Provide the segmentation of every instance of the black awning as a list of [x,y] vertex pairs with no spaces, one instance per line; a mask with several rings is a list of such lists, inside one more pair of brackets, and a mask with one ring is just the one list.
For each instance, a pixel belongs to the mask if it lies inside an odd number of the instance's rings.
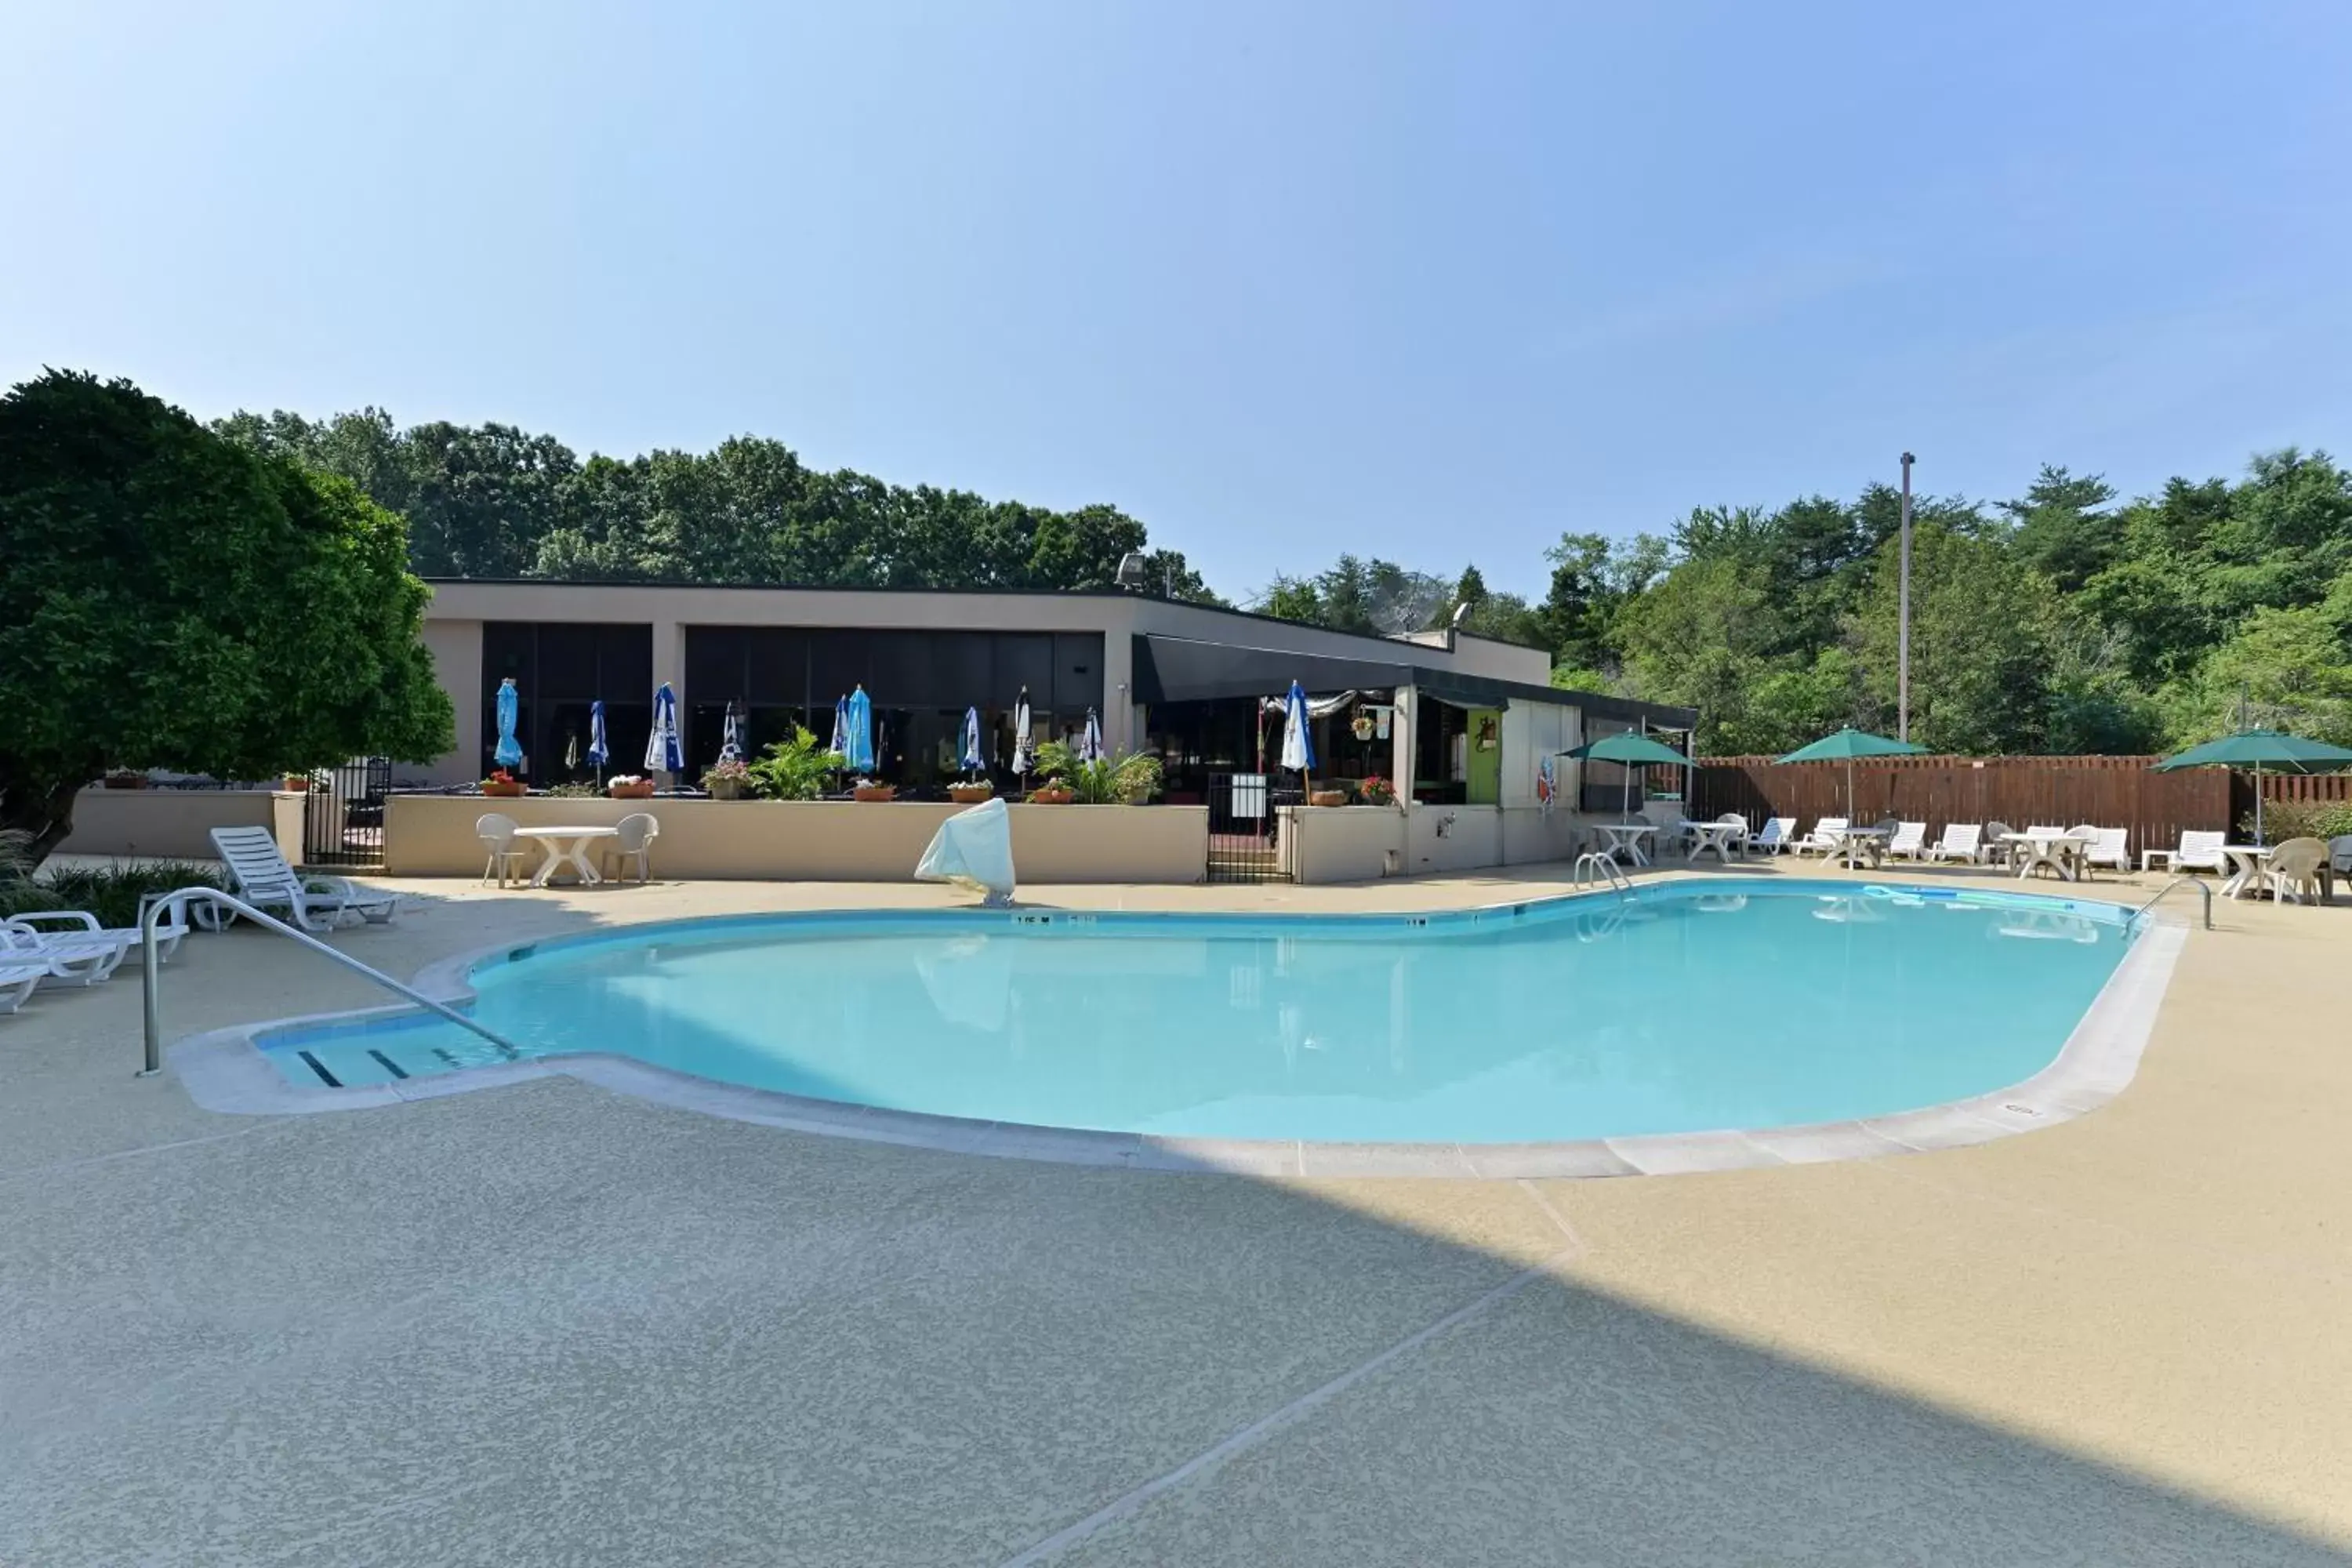
[[1281,696],[1295,679],[1311,693],[1330,693],[1347,689],[1388,689],[1411,681],[1412,672],[1402,665],[1346,658],[1138,633],[1133,639],[1134,687],[1137,700],[1152,703]]

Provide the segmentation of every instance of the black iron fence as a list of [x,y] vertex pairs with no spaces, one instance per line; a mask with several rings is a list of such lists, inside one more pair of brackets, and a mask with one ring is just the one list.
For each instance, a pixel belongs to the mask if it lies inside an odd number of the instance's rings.
[[1278,775],[1264,773],[1211,774],[1207,788],[1208,841],[1206,880],[1214,883],[1254,883],[1289,880],[1289,868],[1283,863],[1279,830],[1281,807],[1305,805],[1304,790],[1278,783]]
[[337,768],[319,770],[310,775],[305,805],[304,860],[307,865],[376,868],[383,864],[384,801],[391,789],[391,763],[387,758],[355,759]]

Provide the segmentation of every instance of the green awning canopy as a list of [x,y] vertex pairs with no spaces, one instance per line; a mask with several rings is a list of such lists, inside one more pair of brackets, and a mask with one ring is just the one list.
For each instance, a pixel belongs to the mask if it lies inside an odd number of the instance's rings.
[[2352,767],[2352,750],[2269,730],[2252,730],[2235,733],[2200,745],[2154,764],[2156,772],[2203,766],[2224,766],[2305,773],[2335,773]]
[[1608,762],[1636,765],[1668,765],[1679,767],[1689,764],[1690,759],[1685,754],[1639,733],[1625,732],[1609,735],[1561,753],[1572,759]]
[[1925,754],[1925,748],[1906,742],[1846,727],[1776,760],[1781,763],[1790,763],[1858,760],[1884,756]]

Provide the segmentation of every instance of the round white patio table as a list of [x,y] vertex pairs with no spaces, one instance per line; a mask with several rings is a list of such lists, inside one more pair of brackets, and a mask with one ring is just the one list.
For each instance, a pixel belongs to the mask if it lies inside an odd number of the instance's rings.
[[[1843,858],[1849,868],[1861,868],[1861,856],[1867,850],[1875,864],[1878,841],[1890,837],[1893,830],[1885,828],[1849,826],[1826,832],[1837,841],[1829,858],[1832,861]],[[1824,831],[1817,826],[1816,832]]]
[[1694,864],[1703,854],[1713,851],[1727,867],[1731,864],[1735,848],[1744,859],[1748,830],[1744,822],[1697,821],[1685,820],[1678,825],[1692,838],[1687,857]]
[[1627,853],[1636,867],[1647,867],[1651,861],[1643,847],[1643,839],[1657,832],[1654,825],[1644,823],[1603,823],[1596,825],[1598,830],[1608,838],[1607,852],[1613,854],[1622,849]]
[[2085,841],[2068,833],[2011,833],[2000,836],[2000,841],[2014,847],[2013,858],[2021,879],[2030,877],[2036,868],[2047,867],[2067,880],[2080,880],[2089,870],[2084,856]]
[[514,837],[538,842],[544,858],[530,879],[532,887],[546,887],[558,869],[570,865],[581,885],[594,885],[603,879],[587,858],[587,846],[598,840],[618,837],[618,828],[611,826],[564,826],[516,828]]
[[2223,896],[2234,900],[2243,900],[2251,893],[2258,897],[2265,889],[2267,862],[2273,852],[2273,846],[2225,845],[2221,847],[2230,863],[2231,873],[2220,889]]

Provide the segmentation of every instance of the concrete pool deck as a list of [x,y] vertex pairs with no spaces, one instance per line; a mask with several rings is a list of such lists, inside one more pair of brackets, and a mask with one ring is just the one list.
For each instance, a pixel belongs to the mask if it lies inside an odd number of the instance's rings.
[[[2191,931],[2132,1087],[2080,1120],[1976,1147],[1850,1162],[1602,1182],[1198,1176],[1002,1160],[811,1136],[646,1102],[566,1077],[371,1110],[281,1118],[206,1113],[173,1077],[137,1082],[138,986],[43,992],[0,1035],[0,1563],[2352,1563],[2352,910],[2218,903],[2216,931]],[[496,941],[732,910],[940,905],[936,889],[704,884],[548,893],[403,882],[399,922],[341,934],[338,946],[400,976]],[[164,976],[172,1035],[378,1002],[313,954],[252,931],[192,941]],[[1436,910],[1556,891],[1565,870],[1352,888],[1036,889],[1025,900],[1076,909]],[[2157,884],[2108,880],[2071,895],[2144,898]]]

